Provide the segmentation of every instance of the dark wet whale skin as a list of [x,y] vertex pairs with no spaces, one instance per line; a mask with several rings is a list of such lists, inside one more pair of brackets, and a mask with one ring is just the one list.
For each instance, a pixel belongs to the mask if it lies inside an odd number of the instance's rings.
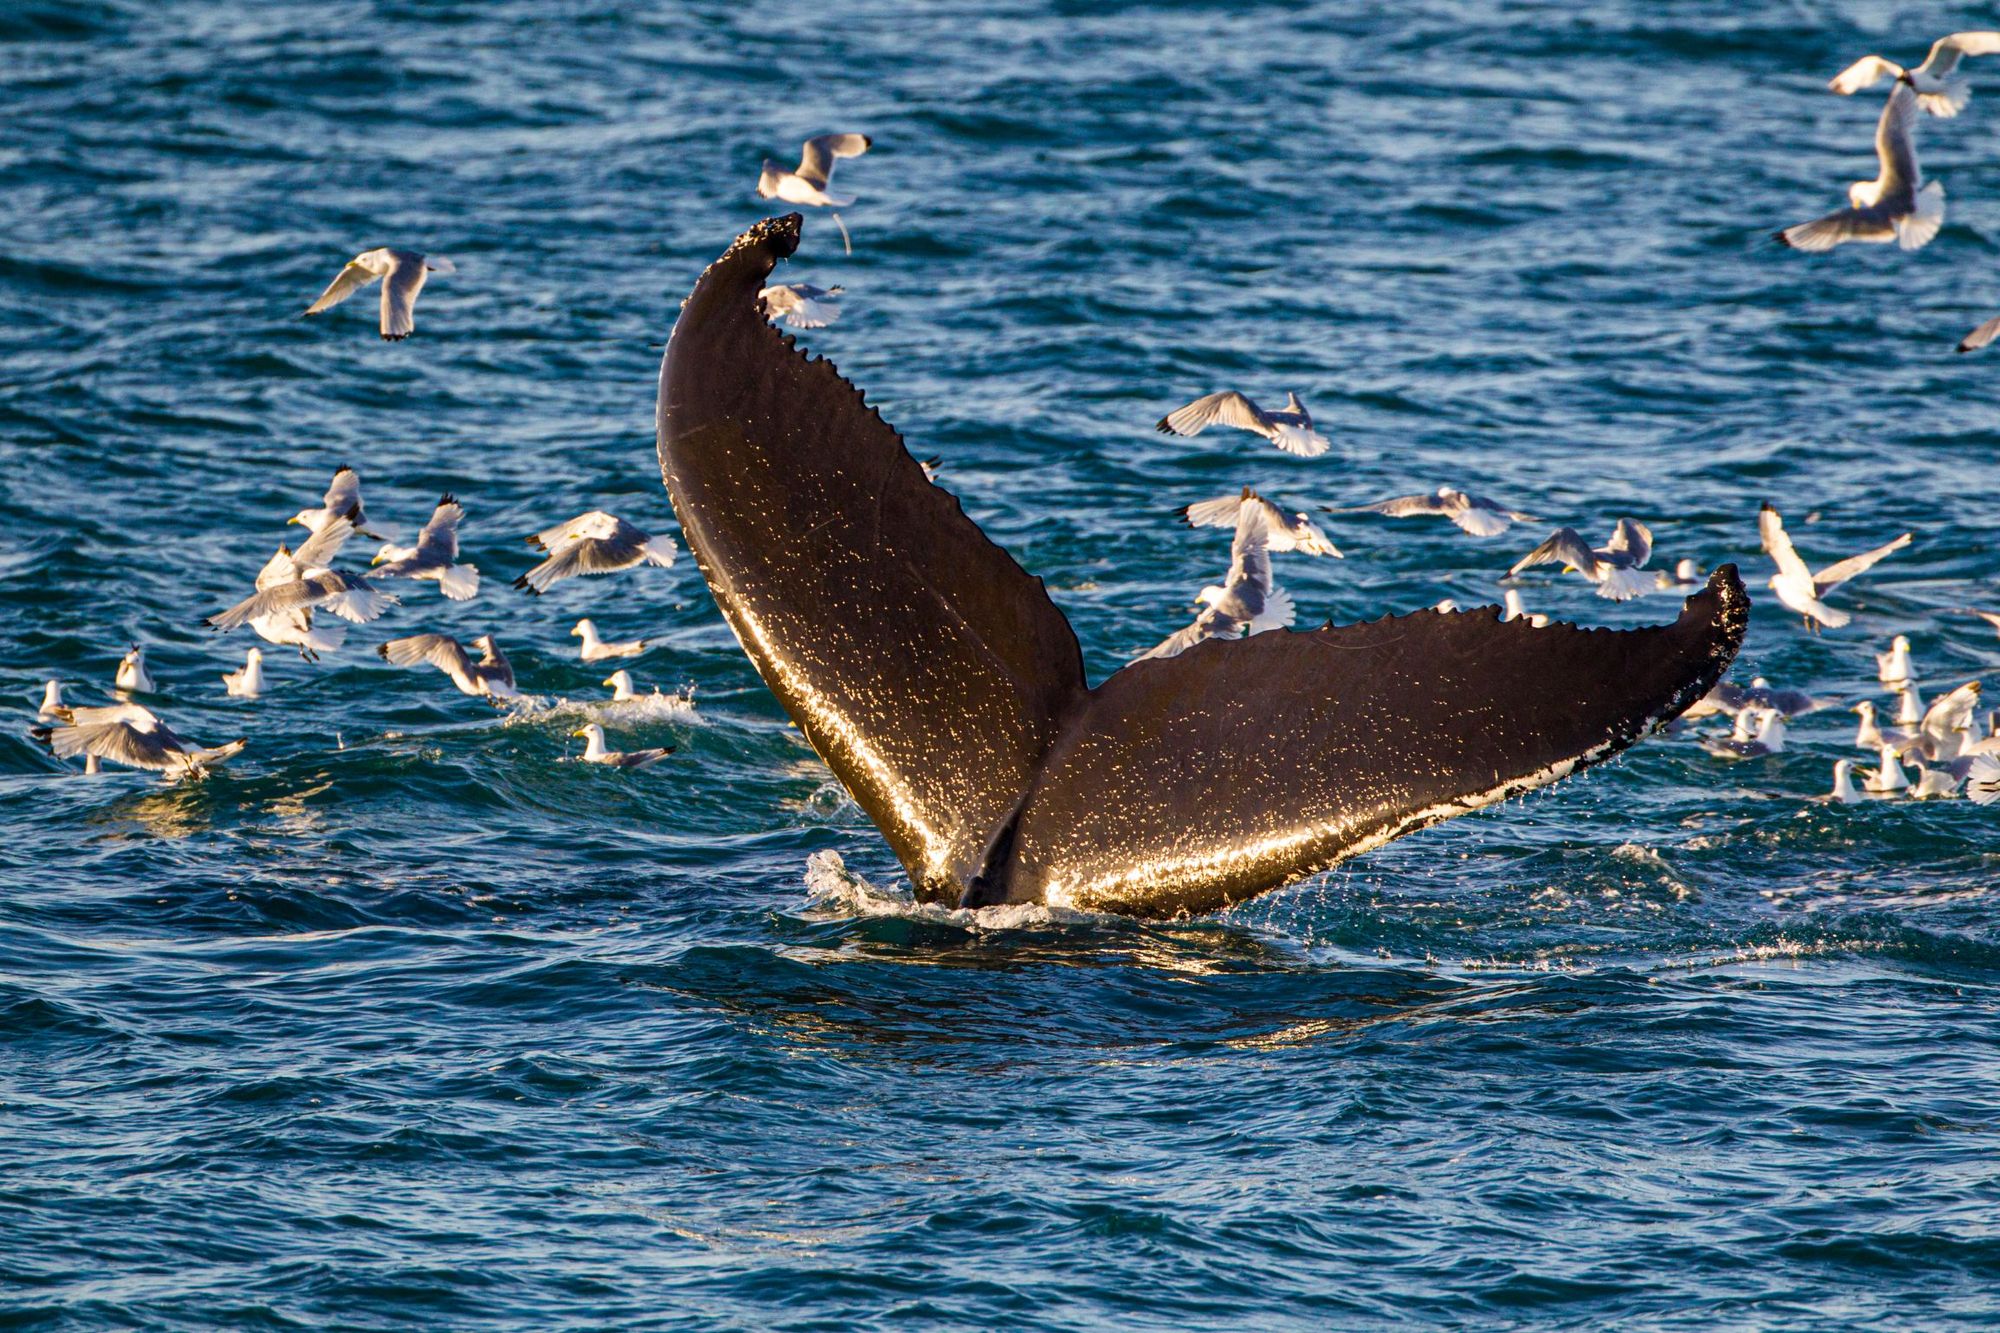
[[1090,690],[1074,634],[1041,585],[980,531],[828,361],[807,357],[765,320],[755,294],[799,241],[799,216],[760,222],[703,273],[677,321],[661,367],[657,441],[663,477],[693,553],[746,652],[807,738],[882,830],[923,898],[969,905],[1043,901],[1146,914],[1209,911],[1313,873],[1406,831],[1544,784],[1612,755],[1707,692],[1734,658],[1749,607],[1734,567],[1723,565],[1671,625],[1621,631],[1500,621],[1497,607],[1450,614],[1428,610],[1363,624],[1204,643],[1176,658],[1133,663]]

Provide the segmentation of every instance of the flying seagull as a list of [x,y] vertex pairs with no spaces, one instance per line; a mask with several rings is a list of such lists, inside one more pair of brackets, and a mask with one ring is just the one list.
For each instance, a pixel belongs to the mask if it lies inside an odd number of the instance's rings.
[[872,145],[872,138],[858,133],[819,135],[804,142],[801,163],[795,171],[785,171],[778,162],[768,158],[763,161],[757,192],[759,198],[778,198],[791,203],[836,210],[832,215],[841,232],[846,252],[851,254],[851,242],[837,210],[852,205],[855,199],[835,197],[829,193],[831,177],[837,159],[857,157],[867,152]]
[[1329,442],[1314,429],[1312,417],[1295,393],[1288,392],[1285,408],[1267,413],[1241,392],[1223,391],[1205,395],[1163,417],[1155,426],[1159,432],[1191,437],[1216,424],[1237,428],[1260,435],[1288,453],[1305,458],[1327,453]]
[[1559,562],[1566,571],[1574,570],[1595,584],[1598,596],[1623,602],[1656,590],[1652,578],[1641,571],[1652,553],[1651,531],[1642,523],[1622,517],[1605,547],[1592,549],[1573,528],[1561,528],[1509,568],[1510,577],[1534,565]]
[[471,644],[483,654],[476,662],[455,639],[445,635],[429,633],[399,639],[380,645],[377,651],[383,659],[396,666],[408,666],[426,662],[442,670],[462,692],[468,695],[503,699],[516,697],[515,679],[511,665],[489,635],[480,636]]
[[1287,515],[1270,501],[1246,487],[1241,496],[1226,496],[1185,506],[1180,512],[1191,527],[1224,527],[1232,529],[1238,526],[1241,506],[1248,503],[1262,507],[1267,521],[1267,549],[1274,553],[1295,551],[1305,554],[1343,558],[1341,552],[1303,512]]
[[1431,516],[1445,517],[1465,532],[1476,537],[1492,537],[1502,534],[1515,522],[1533,521],[1530,515],[1506,508],[1489,499],[1441,485],[1433,493],[1404,496],[1349,508],[1327,508],[1332,513],[1374,513],[1395,518]]
[[571,733],[573,737],[586,737],[586,751],[580,758],[581,762],[605,765],[625,769],[645,768],[662,760],[674,752],[675,748],[671,746],[625,752],[607,750],[605,746],[605,735],[601,724],[591,723]]
[[1907,532],[1880,547],[1827,566],[1816,573],[1809,570],[1791,542],[1778,512],[1767,502],[1760,508],[1759,525],[1764,550],[1770,555],[1779,570],[1768,582],[1781,603],[1806,618],[1807,623],[1838,629],[1850,622],[1850,614],[1826,605],[1822,599],[1893,552],[1909,545],[1913,535]]
[[802,282],[767,286],[758,293],[768,319],[781,320],[792,327],[806,329],[826,327],[839,317],[838,298],[844,291],[843,286],[824,288]]
[[316,533],[336,518],[349,517],[356,533],[374,540],[383,540],[378,534],[368,531],[362,504],[358,476],[351,467],[343,466],[336,469],[320,507],[300,511],[287,520],[288,524],[301,524],[311,533]]
[[646,639],[620,642],[605,642],[600,638],[593,620],[585,618],[578,621],[572,632],[572,637],[580,637],[583,641],[581,647],[581,659],[586,662],[638,656],[646,652],[648,645]]
[[[1233,639],[1291,625],[1297,616],[1291,597],[1273,583],[1269,549],[1270,530],[1265,508],[1260,503],[1241,504],[1231,551],[1231,564],[1223,585],[1208,585],[1199,591],[1197,604],[1204,608],[1192,624],[1178,631],[1135,660],[1175,657],[1197,643],[1214,638]],[[1243,499],[1256,500],[1255,494],[1246,487]]]
[[228,632],[248,622],[266,621],[289,612],[321,608],[354,623],[367,623],[380,617],[399,598],[376,588],[367,578],[350,571],[332,568],[330,562],[354,531],[351,517],[339,518],[321,528],[292,556],[282,548],[257,576],[256,593],[206,621],[218,632]]
[[1952,77],[1962,57],[2000,53],[2000,31],[1968,31],[1949,35],[1934,42],[1923,64],[1911,70],[1876,55],[1865,56],[1832,79],[1828,86],[1836,94],[1849,95],[1874,85],[1885,76],[1906,82],[1914,91],[1923,111],[1942,118],[1954,117],[1963,110],[1972,92],[1966,81]]
[[62,726],[34,728],[32,734],[48,743],[57,758],[71,758],[80,754],[96,760],[165,773],[176,777],[191,776],[242,751],[246,742],[240,739],[218,747],[200,747],[175,733],[151,711],[137,704],[126,703],[107,707],[64,709],[59,714]]
[[1906,79],[1895,86],[1878,122],[1876,145],[1880,166],[1876,180],[1855,182],[1848,189],[1849,206],[1813,221],[1788,227],[1775,234],[1784,245],[1807,252],[1824,252],[1844,242],[1895,243],[1905,250],[1920,249],[1938,233],[1944,216],[1944,189],[1939,181],[1923,182],[1914,147],[1916,97]]
[[384,247],[367,251],[350,260],[318,299],[303,313],[315,315],[337,305],[362,288],[380,279],[383,283],[380,312],[380,334],[384,340],[396,341],[407,338],[414,330],[413,307],[430,271],[455,274],[455,265],[446,258]]
[[2000,316],[1996,316],[1982,323],[1962,338],[1955,348],[1958,353],[1969,353],[1980,349],[1991,343],[1996,335],[2000,335]]
[[466,512],[453,495],[447,493],[441,498],[412,548],[385,544],[376,554],[372,562],[373,577],[426,579],[437,581],[446,598],[458,601],[468,600],[476,594],[479,586],[479,570],[471,563],[457,563],[458,551],[457,529]]
[[592,511],[528,537],[527,542],[547,552],[547,558],[515,580],[513,586],[539,596],[555,582],[576,575],[600,575],[621,571],[645,563],[667,568],[674,560],[675,545],[671,537],[654,538],[621,519],[602,511]]

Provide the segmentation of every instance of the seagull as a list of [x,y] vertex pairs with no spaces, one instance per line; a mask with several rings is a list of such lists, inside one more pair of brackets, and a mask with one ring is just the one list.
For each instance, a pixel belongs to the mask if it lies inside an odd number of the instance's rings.
[[1898,634],[1893,638],[1890,653],[1876,653],[1878,665],[1878,681],[1893,690],[1898,690],[1912,684],[1915,678],[1912,668],[1910,643],[1906,636]]
[[[821,135],[805,141],[799,167],[794,171],[785,171],[777,161],[766,158],[763,163],[756,195],[761,198],[778,198],[791,203],[837,210],[851,205],[855,199],[835,197],[829,193],[831,176],[837,159],[857,157],[867,152],[872,145],[872,139],[861,133]],[[846,253],[853,253],[846,229],[836,210],[833,217],[842,234]]]
[[366,577],[328,565],[354,531],[351,515],[322,526],[294,555],[281,548],[257,578],[257,592],[230,608],[206,619],[217,632],[228,632],[248,622],[265,621],[286,613],[323,607],[340,618],[359,624],[378,619],[399,598],[376,588]]
[[662,567],[672,566],[676,547],[671,537],[653,538],[623,520],[602,511],[592,511],[527,538],[528,543],[547,551],[548,557],[514,581],[513,586],[539,596],[554,582],[576,575],[601,575],[628,569],[645,562]]
[[586,737],[586,749],[579,762],[599,764],[625,769],[638,769],[648,767],[664,759],[676,750],[673,746],[625,752],[607,750],[604,743],[605,737],[603,729],[599,724],[591,723],[571,733],[573,737]]
[[380,313],[380,334],[384,340],[396,341],[407,338],[414,330],[413,307],[430,271],[456,273],[455,265],[448,259],[384,247],[363,252],[348,263],[315,302],[303,313],[316,315],[342,302],[356,291],[378,280],[384,280]]
[[[612,702],[628,702],[642,698],[635,689],[634,683],[629,671],[625,669],[620,669],[601,683],[612,687],[614,691]],[[655,685],[654,694],[660,694],[659,689]]]
[[201,747],[177,735],[151,711],[137,704],[126,703],[107,707],[64,709],[59,714],[62,726],[33,728],[32,735],[47,742],[58,758],[71,758],[83,753],[87,758],[184,777],[198,775],[208,766],[224,761],[243,750],[246,742],[240,739],[218,747]]
[[350,517],[356,533],[374,540],[383,540],[378,534],[366,530],[358,476],[351,467],[343,465],[336,470],[319,508],[302,510],[287,520],[287,524],[301,524],[311,533],[317,533],[329,523],[340,517]]
[[1917,108],[1917,98],[1906,76],[1894,87],[1877,125],[1876,146],[1880,167],[1876,180],[1856,182],[1848,190],[1849,206],[1815,220],[1785,228],[1775,235],[1782,244],[1807,252],[1822,252],[1848,241],[1875,243],[1896,242],[1903,250],[1916,250],[1927,244],[1940,230],[1944,214],[1944,189],[1938,181],[1923,182],[1917,160],[1913,138]]
[[59,717],[64,707],[61,682],[55,679],[51,679],[45,682],[43,699],[38,711],[38,718],[44,722]]
[[1275,505],[1246,487],[1240,496],[1226,496],[1189,505],[1178,511],[1191,527],[1238,527],[1240,507],[1247,502],[1262,507],[1267,521],[1268,549],[1274,553],[1295,551],[1305,554],[1344,558],[1341,552],[1302,511],[1288,516]]
[[1865,750],[1874,750],[1888,745],[1900,750],[1906,749],[1917,740],[1918,732],[1913,726],[1899,723],[1883,726],[1879,721],[1875,704],[1867,699],[1853,705],[1851,710],[1861,718],[1854,740],[1855,747]]
[[1893,552],[1909,545],[1913,535],[1907,532],[1880,547],[1827,566],[1815,573],[1809,570],[1791,542],[1778,511],[1766,501],[1761,507],[1758,521],[1764,550],[1771,556],[1779,571],[1768,582],[1781,603],[1806,618],[1807,624],[1839,628],[1850,622],[1850,614],[1827,606],[1822,599]]
[[593,620],[585,618],[580,620],[572,630],[572,637],[582,638],[581,659],[586,662],[643,655],[647,651],[648,641],[640,640],[617,642],[602,641]]
[[145,664],[143,648],[133,642],[128,653],[122,658],[115,675],[114,686],[117,690],[150,694],[156,692],[155,682]]
[[2000,315],[1982,323],[1962,338],[1955,348],[1958,353],[1968,353],[1981,349],[1993,341],[1996,335],[2000,335]]
[[1304,458],[1327,453],[1329,442],[1314,429],[1312,417],[1295,393],[1288,393],[1285,408],[1267,413],[1239,391],[1222,391],[1201,397],[1161,419],[1155,426],[1159,432],[1193,437],[1215,423],[1259,434],[1285,452]]
[[1783,715],[1773,708],[1746,710],[1739,713],[1736,734],[1723,739],[1701,738],[1702,747],[1711,754],[1721,758],[1744,759],[1782,753],[1785,747],[1786,725]]
[[1403,496],[1350,508],[1328,508],[1326,512],[1339,513],[1371,512],[1394,518],[1437,516],[1448,518],[1463,531],[1475,537],[1490,537],[1502,534],[1515,522],[1533,521],[1530,515],[1506,508],[1491,500],[1441,485],[1434,493]]
[[472,646],[481,651],[481,657],[476,663],[456,640],[446,635],[427,633],[394,640],[379,646],[377,651],[383,659],[396,666],[409,666],[425,661],[445,672],[463,694],[501,699],[514,698],[517,694],[512,666],[488,634],[473,640]]
[[1653,591],[1653,581],[1640,571],[1650,557],[1652,546],[1651,532],[1643,523],[1622,517],[1605,547],[1591,549],[1574,529],[1562,527],[1509,569],[1510,577],[1529,567],[1545,563],[1560,563],[1566,571],[1575,570],[1596,585],[1597,596],[1623,602]]
[[[312,608],[302,608],[275,612],[270,615],[252,618],[248,623],[258,636],[277,645],[297,647],[303,660],[316,661],[320,654],[337,650],[345,642],[346,626],[341,624],[315,625]],[[257,586],[262,589],[291,582],[298,570],[290,547],[282,545],[257,576]]]
[[[1919,800],[1949,797],[1956,794],[1963,781],[1963,775],[1953,771],[1953,766],[1949,764],[1934,767],[1919,761],[1914,764],[1916,779],[1907,792],[1911,799]],[[1965,765],[1969,768],[1971,762],[1968,758]]]
[[1829,705],[1802,690],[1771,686],[1766,677],[1754,677],[1748,687],[1722,681],[1683,715],[1684,719],[1718,713],[1740,715],[1743,711],[1764,708],[1774,709],[1788,719],[1817,711]]
[[1875,770],[1859,770],[1865,775],[1864,790],[1874,793],[1889,793],[1907,790],[1910,784],[1907,776],[1900,764],[1895,750],[1885,743],[1879,750],[1879,767]]
[[1967,82],[1951,77],[1962,58],[2000,53],[2000,31],[1968,31],[1949,35],[1934,42],[1923,64],[1910,70],[1876,55],[1866,56],[1837,75],[1827,86],[1838,95],[1850,95],[1875,85],[1885,75],[1909,84],[1923,110],[1940,118],[1955,117],[1963,110],[1972,92]]
[[1691,558],[1682,558],[1677,563],[1673,571],[1659,571],[1655,578],[1655,585],[1659,590],[1670,591],[1703,585],[1705,580],[1696,561]]
[[822,288],[812,284],[801,283],[777,284],[763,288],[758,294],[767,319],[782,320],[791,327],[805,329],[826,327],[839,317],[838,298],[844,291],[843,287]]
[[255,698],[260,696],[263,686],[262,655],[261,650],[253,646],[248,650],[244,667],[238,671],[225,673],[223,677],[227,694],[232,697]]
[[1551,618],[1544,614],[1528,614],[1518,589],[1509,588],[1504,592],[1504,608],[1501,618],[1502,622],[1525,618],[1532,627],[1540,628],[1551,623]]
[[1937,698],[1923,714],[1918,724],[1916,749],[1934,763],[1952,760],[1967,752],[1979,739],[1974,732],[1981,693],[1981,682],[1974,680],[1958,687]]
[[1835,762],[1833,773],[1834,783],[1832,791],[1819,800],[1846,805],[1860,803],[1866,800],[1865,796],[1852,785],[1854,762],[1850,759],[1842,759]]
[[457,529],[466,512],[452,494],[443,495],[413,545],[408,548],[385,544],[371,561],[373,577],[426,579],[436,581],[447,598],[457,601],[468,600],[476,594],[479,586],[479,570],[471,563],[457,563],[458,547]]
[[1230,567],[1223,586],[1210,585],[1200,590],[1197,604],[1205,607],[1191,625],[1178,631],[1135,660],[1172,657],[1211,637],[1231,639],[1291,625],[1297,616],[1291,597],[1273,583],[1268,544],[1269,534],[1268,519],[1262,505],[1241,505],[1232,546]]

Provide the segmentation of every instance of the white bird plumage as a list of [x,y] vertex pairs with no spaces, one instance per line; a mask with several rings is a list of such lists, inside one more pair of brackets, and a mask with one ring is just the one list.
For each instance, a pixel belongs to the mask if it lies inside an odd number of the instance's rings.
[[456,273],[455,265],[447,258],[384,247],[366,251],[351,259],[304,315],[316,315],[341,303],[357,291],[376,281],[382,281],[379,328],[382,339],[393,341],[405,339],[414,331],[413,308],[430,272]]
[[1760,508],[1759,525],[1763,548],[1777,566],[1777,573],[1767,582],[1780,602],[1812,623],[1838,629],[1852,620],[1848,613],[1826,605],[1824,598],[1893,552],[1911,544],[1912,534],[1907,532],[1873,550],[1834,563],[1816,572],[1810,570],[1791,542],[1778,511],[1767,502]]

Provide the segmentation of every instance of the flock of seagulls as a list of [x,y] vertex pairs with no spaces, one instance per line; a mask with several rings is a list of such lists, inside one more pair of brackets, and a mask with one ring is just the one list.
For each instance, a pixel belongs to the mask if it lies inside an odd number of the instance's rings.
[[[256,575],[252,593],[203,622],[220,634],[247,627],[266,642],[294,648],[309,663],[343,647],[348,624],[370,625],[402,602],[398,581],[432,581],[448,600],[469,601],[480,592],[479,570],[459,558],[458,531],[467,511],[454,495],[443,495],[412,545],[404,548],[366,530],[360,480],[352,468],[341,467],[318,504],[288,518],[310,534],[295,550],[282,542]],[[213,747],[188,742],[136,698],[160,692],[136,643],[116,668],[113,687],[120,701],[108,707],[69,707],[60,681],[47,681],[34,734],[59,758],[82,757],[90,774],[104,762],[188,778],[243,751],[244,739]],[[677,548],[670,537],[653,537],[613,514],[594,510],[527,537],[546,558],[515,580],[514,587],[537,596],[570,577],[612,574],[644,565],[671,566]],[[444,634],[422,633],[385,641],[375,651],[393,667],[428,665],[440,670],[463,694],[501,702],[520,698],[514,670],[492,635],[482,635],[467,646]],[[574,627],[584,662],[637,657],[650,649],[649,640],[606,642],[592,619],[583,618]],[[582,761],[629,769],[644,768],[671,750],[607,751],[601,727],[591,727]],[[228,697],[256,699],[266,688],[264,652],[252,646],[242,667],[221,677]],[[366,572],[337,563],[349,540],[364,533],[382,542]],[[615,703],[640,699],[628,671],[611,678]]]
[[[1935,41],[1922,65],[1909,69],[1878,55],[1866,55],[1833,78],[1827,86],[1838,95],[1851,96],[1888,78],[1894,81],[1877,123],[1875,143],[1879,169],[1874,179],[1850,184],[1847,206],[1819,218],[1782,229],[1775,236],[1783,244],[1806,252],[1823,252],[1845,243],[1893,243],[1905,251],[1920,249],[1937,236],[1945,215],[1945,192],[1941,182],[1923,179],[1916,151],[1916,130],[1920,112],[1951,119],[1963,111],[1971,95],[1970,84],[1955,73],[1964,57],[2000,54],[2000,31],[1973,31],[1951,34]],[[1971,330],[1956,346],[1961,353],[1979,350],[2000,334],[2000,315]]]
[[[443,495],[411,546],[399,546],[369,529],[357,474],[343,466],[319,502],[287,519],[310,534],[295,550],[282,543],[257,574],[251,594],[207,620],[220,633],[246,625],[267,642],[295,648],[308,662],[342,647],[348,624],[370,624],[401,603],[400,582],[429,580],[448,600],[469,601],[480,593],[480,571],[459,558],[458,532],[467,511],[453,495]],[[1927,243],[1942,222],[1943,187],[1921,179],[1913,148],[1917,112],[1955,117],[1970,93],[1954,72],[1963,56],[2000,53],[2000,33],[1961,33],[1942,39],[1914,71],[1870,55],[1833,80],[1833,91],[1851,95],[1888,77],[1896,80],[1878,126],[1879,178],[1851,187],[1848,208],[1779,233],[1794,248],[1821,251],[1847,241],[1894,241],[1909,250]],[[1871,770],[1840,760],[1830,800],[1846,802],[1905,792],[1927,798],[1964,791],[1976,801],[2000,800],[2000,713],[1981,732],[1974,721],[1980,683],[1970,682],[1921,708],[1907,638],[1899,635],[1879,663],[1879,680],[1897,694],[1896,722],[1884,726],[1869,699],[1854,705],[1862,723],[1855,742],[1878,761]],[[1246,486],[1239,493],[1189,504],[1179,511],[1189,527],[1230,530],[1230,561],[1221,581],[1198,590],[1194,620],[1133,660],[1171,657],[1206,639],[1243,637],[1295,624],[1297,605],[1274,579],[1273,554],[1344,558],[1312,514],[1283,508]],[[243,739],[209,748],[186,741],[131,696],[157,692],[136,644],[116,670],[117,705],[88,709],[65,705],[60,681],[47,681],[35,731],[60,758],[81,756],[92,773],[103,762],[190,776],[243,750]],[[1653,533],[1645,523],[1624,516],[1600,547],[1563,525],[1511,565],[1502,584],[1537,566],[1554,565],[1589,580],[1598,596],[1617,601],[1699,587],[1704,573],[1690,557],[1652,571]],[[676,544],[599,509],[526,537],[544,557],[511,585],[536,597],[564,579],[673,564]],[[1789,720],[1827,706],[1801,691],[1775,688],[1759,677],[1746,687],[1725,681],[1676,722],[1683,729],[1710,715],[1731,718],[1730,733],[1697,737],[1713,756],[1739,760],[1784,753]],[[1911,533],[1813,572],[1794,547],[1776,510],[1767,502],[1758,515],[1760,543],[1776,567],[1768,586],[1812,630],[1843,628],[1852,616],[1826,602],[1838,589],[1911,542]],[[1295,458],[1320,458],[1331,448],[1296,391],[1270,411],[1236,389],[1199,396],[1157,421],[1159,432],[1190,438],[1218,425],[1250,433]],[[396,342],[414,332],[414,305],[430,272],[456,273],[448,258],[380,247],[353,258],[305,313],[319,315],[373,282],[381,282],[380,336]],[[419,633],[380,643],[377,654],[392,666],[434,666],[464,694],[500,702],[520,697],[513,667],[490,633],[464,645],[444,634]],[[851,255],[851,238],[837,211],[855,200],[831,194],[835,163],[867,153],[871,138],[844,132],[808,139],[796,170],[765,159],[756,195],[829,210]],[[1534,516],[1483,496],[1445,486],[1321,513],[1446,519],[1473,539],[1495,539]],[[822,328],[837,320],[843,288],[795,282],[768,286],[758,294],[766,317],[796,328]],[[582,761],[624,769],[644,769],[671,755],[673,747],[612,751],[593,722],[571,733],[587,742]],[[573,628],[585,663],[628,659],[649,651],[648,640],[607,641],[588,617]],[[242,668],[222,677],[229,696],[255,699],[265,687],[263,651],[252,647]],[[337,563],[345,544],[358,535],[380,543],[366,571]],[[1545,626],[1550,617],[1528,611],[1517,586],[1506,586],[1501,618]],[[616,705],[648,702],[622,668],[606,679]],[[1961,350],[1989,342],[2000,327],[1999,317],[1968,337]],[[935,481],[939,459],[921,462]],[[1979,612],[1998,628],[2000,613]]]

